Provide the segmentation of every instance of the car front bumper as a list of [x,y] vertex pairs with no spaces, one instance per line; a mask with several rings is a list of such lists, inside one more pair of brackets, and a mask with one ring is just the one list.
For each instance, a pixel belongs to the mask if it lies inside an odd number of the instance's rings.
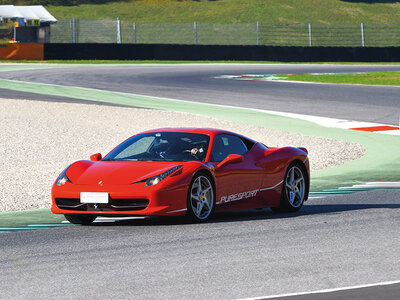
[[[169,186],[160,184],[150,187],[145,187],[143,182],[139,183],[126,185],[108,185],[102,186],[98,185],[79,185],[68,183],[62,186],[53,185],[52,192],[52,202],[51,211],[56,214],[90,214],[106,216],[112,216],[119,215],[123,216],[146,215],[177,216],[186,214],[187,202],[187,194],[188,186],[182,185]],[[108,203],[81,203],[81,192],[94,193],[108,193]]]

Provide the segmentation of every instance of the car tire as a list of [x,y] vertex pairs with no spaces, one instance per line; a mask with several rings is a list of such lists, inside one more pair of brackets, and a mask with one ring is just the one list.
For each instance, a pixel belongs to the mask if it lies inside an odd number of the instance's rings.
[[308,178],[305,169],[301,163],[297,162],[292,162],[286,170],[283,182],[280,202],[280,206],[276,207],[271,207],[271,210],[275,212],[296,212],[300,210],[308,196]]
[[196,174],[193,178],[189,186],[187,198],[187,215],[191,221],[200,222],[206,221],[211,215],[214,207],[215,201],[215,189],[213,181],[209,175],[203,172]]
[[90,225],[96,218],[96,216],[92,215],[71,215],[65,214],[64,216],[69,222],[73,224],[86,225]]

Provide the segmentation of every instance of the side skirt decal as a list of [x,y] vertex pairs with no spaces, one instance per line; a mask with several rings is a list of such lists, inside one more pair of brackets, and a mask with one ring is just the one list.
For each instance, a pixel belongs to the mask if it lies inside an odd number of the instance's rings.
[[166,213],[174,213],[187,211],[187,208],[183,208],[185,209],[176,210],[168,212]]
[[271,187],[265,188],[261,188],[260,191],[264,191],[273,189],[282,184],[283,182],[283,180],[281,181],[275,185]]
[[251,198],[256,196],[258,192],[260,192],[273,189],[282,184],[283,182],[283,180],[271,187],[263,188],[262,188],[258,190],[247,191],[245,192],[234,194],[226,196],[222,196],[220,199],[220,201],[216,202],[217,205],[220,204],[236,201],[240,200],[245,199]]

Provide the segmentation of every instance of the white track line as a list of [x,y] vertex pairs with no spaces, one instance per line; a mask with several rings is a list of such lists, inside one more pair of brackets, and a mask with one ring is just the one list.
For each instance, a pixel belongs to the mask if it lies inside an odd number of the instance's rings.
[[343,189],[362,188],[400,188],[400,182],[369,182],[365,184],[355,185],[351,186],[353,187],[341,187],[338,189]]
[[303,292],[293,293],[281,294],[264,296],[238,299],[239,300],[253,300],[270,299],[277,298],[290,297],[315,294],[329,293],[348,290],[359,289],[371,287],[382,286],[398,284],[400,283],[400,279],[395,281],[390,281],[371,284],[360,285],[344,287],[340,288],[325,289],[313,291]]

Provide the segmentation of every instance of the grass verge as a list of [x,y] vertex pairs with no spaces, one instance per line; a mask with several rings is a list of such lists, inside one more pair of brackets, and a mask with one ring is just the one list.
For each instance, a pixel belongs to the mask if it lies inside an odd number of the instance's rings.
[[329,83],[340,84],[353,84],[376,85],[383,85],[400,86],[400,71],[386,71],[384,72],[379,72],[357,73],[342,74],[338,73],[334,74],[306,74],[284,75],[279,75],[280,80],[300,81],[305,82]]
[[364,1],[342,0],[288,0],[284,1],[278,0],[228,0],[204,1],[150,0],[128,0],[124,1],[105,1],[101,4],[82,4],[75,6],[60,6],[51,5],[46,7],[57,19],[72,18],[72,17],[88,19],[110,19],[118,17],[125,21],[148,22],[220,22],[253,22],[257,21],[271,24],[282,23],[289,24],[308,23],[331,24],[359,24],[363,22],[373,24],[399,24],[400,4],[396,1]]

